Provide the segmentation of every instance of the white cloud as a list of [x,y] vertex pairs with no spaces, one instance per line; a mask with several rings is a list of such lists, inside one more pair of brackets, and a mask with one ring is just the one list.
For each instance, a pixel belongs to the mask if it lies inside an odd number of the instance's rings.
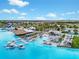
[[35,11],[35,9],[31,9],[30,11]]
[[21,12],[15,9],[2,9],[4,10],[0,10],[0,13],[6,14],[4,13],[9,14],[16,14],[24,16],[28,15],[26,14],[28,13]]
[[54,20],[64,20],[66,18],[60,17],[59,17]]
[[71,12],[62,13],[61,15],[65,16],[66,15],[72,15],[76,13],[76,12],[73,11]]
[[25,16],[28,14],[24,13],[19,14]]
[[75,12],[67,12],[66,14],[70,15],[71,14],[75,14]]
[[79,10],[76,12],[79,13]]
[[24,16],[20,16],[20,17],[17,18],[19,19],[26,18]]
[[0,12],[5,13],[11,13],[11,11],[7,9],[4,9]]
[[24,1],[20,0],[8,0],[10,5],[21,6],[19,7],[24,7],[30,4],[29,3],[29,2]]
[[18,14],[19,12],[19,11],[15,9],[14,9],[9,10],[13,13],[14,13]]
[[48,13],[47,16],[50,17],[55,17],[58,16],[54,13]]
[[12,13],[17,14],[20,12],[15,9],[4,9],[0,11],[2,12],[0,13],[3,13],[14,14]]
[[26,20],[28,19],[24,16],[20,16],[16,18],[19,20]]
[[35,20],[46,20],[46,18],[41,16],[40,17],[36,17]]

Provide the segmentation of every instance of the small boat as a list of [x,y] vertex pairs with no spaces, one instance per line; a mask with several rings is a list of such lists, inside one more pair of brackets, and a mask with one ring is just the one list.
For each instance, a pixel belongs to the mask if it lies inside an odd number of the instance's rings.
[[8,42],[8,44],[4,47],[8,48],[11,48],[12,49],[16,47],[16,42],[14,41],[10,41],[12,42]]
[[22,44],[19,44],[18,47],[20,49],[24,49],[26,47]]
[[7,48],[15,48],[15,45],[11,44],[7,44],[6,47]]

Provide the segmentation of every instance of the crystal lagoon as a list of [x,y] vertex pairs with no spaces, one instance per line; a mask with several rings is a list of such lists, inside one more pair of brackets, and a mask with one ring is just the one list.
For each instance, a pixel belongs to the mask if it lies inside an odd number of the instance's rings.
[[[29,43],[25,45],[25,49],[17,49],[19,48],[11,49],[7,49],[3,46],[5,46],[7,41],[12,40],[16,40],[16,42],[18,37],[16,37],[14,33],[7,31],[0,31],[0,59],[79,59],[79,49],[65,48],[56,47],[52,46],[44,45],[43,46],[42,41],[47,39],[47,37],[40,38],[38,37],[37,36],[36,40]],[[18,43],[22,43],[23,44],[22,42],[18,42]]]

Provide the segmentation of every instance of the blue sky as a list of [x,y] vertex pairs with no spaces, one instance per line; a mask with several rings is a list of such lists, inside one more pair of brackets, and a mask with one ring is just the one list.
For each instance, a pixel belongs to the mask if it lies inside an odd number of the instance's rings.
[[79,0],[0,0],[0,20],[78,20],[79,18]]

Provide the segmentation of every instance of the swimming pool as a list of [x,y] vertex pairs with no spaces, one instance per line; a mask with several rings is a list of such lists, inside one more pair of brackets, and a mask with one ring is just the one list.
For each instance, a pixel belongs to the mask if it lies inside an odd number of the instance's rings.
[[31,42],[28,44],[27,44],[25,49],[21,50],[17,49],[19,48],[11,49],[12,50],[4,48],[4,46],[8,40],[16,40],[17,37],[13,34],[15,33],[9,32],[1,32],[0,30],[0,59],[79,59],[79,50],[77,49],[65,48],[61,48],[57,47],[47,46],[42,44],[42,40],[46,40],[47,38],[46,37],[40,38],[36,38],[36,41]]

